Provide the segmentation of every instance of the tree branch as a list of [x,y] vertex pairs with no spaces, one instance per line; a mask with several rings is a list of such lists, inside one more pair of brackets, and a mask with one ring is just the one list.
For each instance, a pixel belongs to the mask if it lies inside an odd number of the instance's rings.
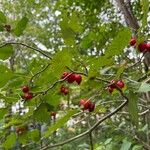
[[128,0],[126,4],[124,1],[125,0],[116,0],[116,1],[118,5],[118,6],[122,12],[125,18],[126,24],[135,31],[139,29],[139,26],[137,21],[132,12],[131,7],[130,1]]
[[31,49],[42,54],[44,56],[50,59],[52,59],[49,55],[45,54],[48,52],[35,48],[36,47],[32,47],[26,44],[19,42],[9,42],[2,44],[0,47],[1,48],[7,45],[22,45],[23,46]]
[[47,65],[41,70],[32,76],[29,82],[30,85],[33,81],[34,76],[35,77],[46,70],[50,65],[49,63],[48,65]]

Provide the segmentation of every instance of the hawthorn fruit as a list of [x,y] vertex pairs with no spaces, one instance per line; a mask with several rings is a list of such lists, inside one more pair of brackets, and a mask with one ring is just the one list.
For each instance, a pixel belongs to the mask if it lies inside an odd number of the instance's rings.
[[93,103],[92,102],[89,108],[89,112],[90,112],[94,111],[95,107],[95,104]]
[[74,75],[75,79],[75,80],[78,84],[79,86],[82,80],[82,76],[78,74],[76,74]]
[[138,48],[140,52],[144,52],[147,48],[147,44],[144,42],[143,42],[139,44],[138,47]]
[[81,99],[79,105],[83,107],[83,110],[88,110],[90,112],[94,111],[95,107],[95,104],[90,101],[91,100]]
[[131,38],[130,42],[130,46],[134,46],[136,43],[136,39],[135,38]]
[[110,92],[108,93],[112,93],[114,89],[113,87],[109,86],[108,85],[107,90]]
[[63,79],[70,74],[68,72],[64,72],[62,76],[61,75],[61,79]]
[[71,74],[71,72],[67,79],[68,83],[73,83],[75,80],[75,74]]
[[62,86],[61,85],[60,91],[62,94],[67,95],[69,92],[69,88]]
[[146,48],[149,52],[150,50],[150,43],[147,43],[146,46]]
[[[76,81],[78,85],[80,84],[82,80],[82,76],[78,74],[77,74],[66,72],[65,71],[61,77],[61,79],[67,78],[66,79],[68,82],[69,83],[74,83],[72,82]],[[69,77],[66,78],[67,75]]]
[[24,93],[23,99],[24,98],[26,100],[31,100],[33,98],[33,94],[29,92],[28,93]]
[[25,85],[22,87],[22,92],[26,93],[29,92],[29,87]]
[[116,87],[123,88],[124,88],[125,85],[123,81],[121,80],[112,80],[110,83],[110,85],[108,85],[107,89],[109,93],[112,93],[114,89],[118,88]]
[[123,81],[121,80],[119,80],[116,84],[119,88],[123,88],[125,85]]
[[85,99],[81,99],[79,105],[82,106],[86,103],[86,100]]

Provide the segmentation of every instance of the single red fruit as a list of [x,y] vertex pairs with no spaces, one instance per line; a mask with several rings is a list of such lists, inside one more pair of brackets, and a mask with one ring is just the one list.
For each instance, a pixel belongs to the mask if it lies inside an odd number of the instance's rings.
[[64,95],[67,95],[69,93],[69,89],[67,88],[65,88],[64,93],[63,91]]
[[84,110],[85,110],[89,109],[91,105],[91,101],[90,100],[86,100],[86,102],[84,104]]
[[110,84],[112,84],[110,86],[111,88],[115,88],[116,86],[117,80],[111,80]]
[[60,91],[62,93],[64,93],[65,89],[65,87],[63,86],[61,86]]
[[79,85],[80,84],[82,80],[82,76],[77,74],[74,75],[75,79],[75,80],[78,84]]
[[85,106],[83,105],[87,102],[86,101],[85,99],[81,99],[79,105],[81,106]]
[[24,93],[24,96],[25,100],[31,100],[33,98],[33,94],[31,93]]
[[150,50],[150,43],[147,43],[146,46],[146,48],[149,52]]
[[25,85],[22,87],[22,91],[25,93],[29,92],[29,87]]
[[123,88],[125,85],[123,81],[121,80],[120,80],[116,83],[119,88]]
[[68,83],[73,83],[75,80],[75,74],[71,74],[71,72],[67,79]]
[[147,48],[147,44],[144,42],[143,42],[139,44],[138,47],[138,48],[140,52],[144,52]]
[[133,37],[130,41],[130,46],[134,46],[136,43],[136,39],[134,38]]
[[68,72],[64,72],[62,76],[61,75],[61,79],[63,79],[70,74]]
[[108,93],[112,93],[114,89],[114,88],[110,86],[108,88],[107,86],[107,90],[110,92]]
[[93,103],[92,102],[89,108],[89,112],[90,112],[94,111],[95,107],[95,104]]

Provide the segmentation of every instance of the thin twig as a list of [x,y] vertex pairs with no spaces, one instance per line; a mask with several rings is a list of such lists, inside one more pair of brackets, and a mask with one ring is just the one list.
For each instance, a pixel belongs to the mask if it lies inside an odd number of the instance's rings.
[[90,145],[90,149],[93,150],[94,150],[93,142],[92,133],[92,132],[89,133]]
[[45,71],[50,65],[50,63],[47,65],[41,70],[32,76],[29,82],[30,83],[32,83],[34,77],[35,77]]
[[42,54],[44,56],[50,59],[52,59],[49,55],[45,54],[48,52],[35,48],[36,47],[32,47],[26,44],[19,42],[9,42],[2,44],[0,47],[1,48],[7,45],[12,45],[10,44],[15,45],[21,45],[31,49]]

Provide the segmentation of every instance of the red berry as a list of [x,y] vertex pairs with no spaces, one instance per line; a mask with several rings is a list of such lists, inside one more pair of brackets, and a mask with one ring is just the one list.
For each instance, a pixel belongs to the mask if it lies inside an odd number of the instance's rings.
[[125,85],[123,81],[121,80],[120,80],[116,83],[119,88],[123,88]]
[[78,84],[79,85],[80,84],[82,80],[82,76],[77,74],[73,75],[75,76],[75,80]]
[[133,37],[130,41],[130,46],[134,46],[136,43],[136,39],[134,38]]
[[64,93],[65,89],[65,87],[63,86],[61,86],[60,91],[62,93]]
[[67,79],[68,83],[73,83],[75,80],[75,74],[71,74],[71,72]]
[[90,100],[86,100],[86,102],[84,104],[84,110],[85,110],[89,109],[91,105],[91,101]]
[[25,100],[29,100],[33,98],[33,94],[31,93],[24,93],[24,96]]
[[87,102],[86,101],[85,99],[81,99],[79,105],[81,106],[85,106],[83,105]]
[[65,88],[64,93],[64,95],[67,95],[69,93],[69,89],[67,88]]
[[138,48],[140,52],[144,52],[147,48],[147,44],[144,42],[143,42],[139,44],[138,47]]
[[110,92],[108,93],[112,93],[114,89],[114,88],[110,86],[108,88],[107,86],[107,90]]
[[92,102],[89,108],[89,112],[90,112],[94,111],[95,107],[95,104],[93,103]]
[[62,86],[61,85],[60,92],[63,93],[65,95],[67,95],[69,92],[69,88]]
[[146,48],[149,52],[150,50],[150,43],[147,43],[146,46]]
[[61,75],[61,79],[63,79],[70,74],[68,72],[64,72],[62,76]]
[[22,91],[25,93],[29,92],[29,87],[25,85],[25,86],[22,87]]
[[116,86],[117,80],[111,80],[110,84],[112,84],[110,86],[111,88],[115,88]]

